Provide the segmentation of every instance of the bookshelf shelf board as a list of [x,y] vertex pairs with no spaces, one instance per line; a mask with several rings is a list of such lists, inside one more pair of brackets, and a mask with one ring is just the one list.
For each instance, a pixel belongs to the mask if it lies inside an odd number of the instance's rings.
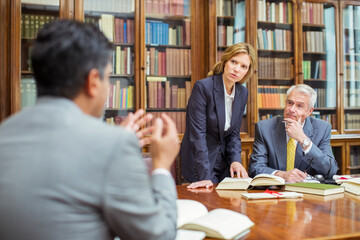
[[344,110],[346,111],[350,111],[355,112],[353,111],[358,112],[360,112],[360,106],[356,106],[358,107],[345,107]]
[[275,50],[258,49],[258,56],[261,57],[292,57],[293,53],[292,51]]
[[187,78],[191,78],[191,75],[147,75],[147,77],[159,77],[174,78],[178,79]]
[[232,20],[236,18],[233,16],[217,16],[218,21],[220,19],[227,19]]
[[258,80],[261,81],[292,81],[295,79],[291,78],[260,78],[259,76]]
[[278,107],[280,108],[259,108],[259,111],[282,111],[285,109]]
[[176,15],[171,15],[155,14],[146,14],[146,19],[149,20],[153,19],[154,20],[161,20],[178,21],[182,21],[186,19],[190,19],[191,18],[190,16]]
[[93,17],[100,18],[102,14],[108,14],[112,15],[116,18],[123,18],[130,19],[134,19],[134,12],[121,12],[103,11],[85,11],[85,18],[88,17]]
[[330,82],[325,79],[304,79],[304,81],[311,82],[322,82],[327,83]]
[[22,70],[21,73],[21,75],[33,75],[33,72],[32,71]]
[[323,24],[316,24],[304,23],[303,25],[302,23],[303,29],[304,30],[321,30],[325,29],[325,25]]
[[336,110],[336,108],[334,107],[323,107],[317,108],[319,107],[315,107],[314,111],[331,111],[331,112]]
[[352,56],[356,56],[360,57],[360,53],[345,53],[345,56],[348,57]]
[[113,45],[117,46],[132,47],[134,46],[134,44],[128,43],[113,42]]
[[29,43],[27,44],[32,44],[35,39],[36,38],[29,38],[23,37],[21,38],[22,44]]
[[146,47],[150,47],[165,48],[170,48],[185,49],[191,49],[191,46],[187,45],[166,45],[150,44],[146,44]]
[[135,109],[131,108],[107,108],[104,110],[109,111],[124,111],[129,112],[127,111],[132,111]]
[[22,6],[22,10],[33,10],[46,11],[46,14],[50,14],[48,13],[52,12],[58,16],[59,10],[59,5],[54,4],[50,3],[45,4],[47,5],[35,3],[28,3],[24,4],[24,3],[20,6]]
[[326,54],[326,52],[304,52],[306,51],[302,52],[305,54],[303,55],[321,55],[325,56]]
[[291,30],[293,29],[293,25],[289,23],[280,23],[274,22],[262,21],[258,21],[258,28],[272,29],[276,29]]
[[121,78],[119,77],[126,78],[134,78],[134,75],[125,75],[117,74],[113,74],[109,76],[112,78]]
[[347,166],[347,169],[354,170],[360,169],[360,166]]
[[147,108],[146,111],[149,112],[182,112],[186,111],[186,108]]

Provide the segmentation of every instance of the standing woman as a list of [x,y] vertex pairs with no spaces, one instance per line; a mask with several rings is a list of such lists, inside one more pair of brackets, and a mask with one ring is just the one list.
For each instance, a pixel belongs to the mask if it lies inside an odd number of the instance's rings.
[[240,128],[248,96],[248,91],[242,84],[246,82],[253,74],[256,63],[256,54],[254,48],[250,45],[246,43],[237,43],[227,48],[220,61],[215,64],[212,71],[208,72],[208,77],[200,80],[195,83],[187,106],[186,121],[186,130],[182,141],[180,154],[181,158],[182,172],[183,176],[187,181],[192,182],[187,188],[209,187],[229,176],[233,177],[236,171],[238,177],[249,177],[241,162],[241,151]]

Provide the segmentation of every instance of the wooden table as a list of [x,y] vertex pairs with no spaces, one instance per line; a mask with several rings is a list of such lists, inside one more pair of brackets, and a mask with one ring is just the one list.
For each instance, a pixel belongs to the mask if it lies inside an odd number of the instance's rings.
[[[319,239],[360,239],[360,198],[350,193],[343,193],[324,197],[315,195],[305,194],[303,198],[294,200],[290,199],[248,200],[241,198],[241,194],[247,191],[215,190],[214,188],[210,189],[200,189],[188,190],[186,185],[177,185],[178,199],[190,199],[198,201],[204,204],[210,211],[217,208],[226,208],[246,215],[255,223],[246,239],[310,239],[314,238]],[[259,190],[251,190],[247,192],[263,192]]]

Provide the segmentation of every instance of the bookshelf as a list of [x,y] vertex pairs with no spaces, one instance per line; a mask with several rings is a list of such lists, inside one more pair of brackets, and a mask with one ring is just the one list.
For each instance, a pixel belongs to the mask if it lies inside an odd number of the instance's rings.
[[297,59],[295,56],[294,37],[296,30],[296,26],[295,22],[296,16],[295,6],[293,1],[282,1],[258,0],[256,3],[256,31],[254,31],[253,37],[258,53],[257,96],[258,120],[268,119],[283,114],[287,89],[296,82],[295,78],[294,69]]
[[301,66],[302,78],[303,83],[307,84],[313,88],[317,93],[317,102],[312,116],[320,118],[328,122],[332,125],[332,130],[340,132],[337,115],[337,78],[338,74],[337,49],[337,35],[338,31],[336,25],[336,21],[338,13],[338,6],[337,2],[323,1],[325,2],[303,1],[300,6],[301,27],[302,33],[300,36],[300,42],[302,54],[302,62]]
[[360,129],[360,3],[349,3],[343,3],[341,7],[342,17],[342,44],[343,52],[342,63],[343,73],[342,77],[343,88],[344,122],[344,130],[350,133],[357,129]]
[[30,57],[33,39],[35,38],[39,29],[45,24],[59,18],[59,1],[53,1],[25,0],[21,0],[21,20],[20,24],[21,44],[21,58],[20,63],[21,69],[20,92],[20,108],[24,109],[28,107],[34,106],[36,102],[37,90],[35,81],[33,77],[31,64]]
[[[123,34],[119,37],[120,32],[113,30],[113,42],[117,48],[114,57],[114,70],[111,79],[115,89],[127,89],[128,93],[126,99],[128,105],[112,105],[108,103],[105,116],[117,122],[129,112],[142,108],[155,114],[163,112],[181,114],[185,115],[186,100],[194,82],[205,77],[227,46],[238,41],[250,42],[257,49],[259,65],[256,72],[246,85],[249,91],[249,98],[240,134],[242,142],[243,157],[247,159],[252,150],[255,123],[265,117],[284,114],[281,104],[287,88],[293,84],[306,83],[318,90],[323,99],[319,99],[314,114],[332,123],[332,138],[331,143],[337,152],[337,159],[342,172],[356,171],[354,163],[350,164],[350,153],[358,158],[358,150],[360,136],[359,71],[359,12],[360,0],[226,0],[202,1],[144,0],[101,1],[100,7],[92,5],[100,1],[90,0],[23,0],[3,1],[0,25],[3,30],[0,34],[0,121],[20,110],[21,104],[27,97],[21,97],[21,82],[30,89],[32,76],[31,67],[27,59],[31,49],[32,37],[28,36],[30,30],[23,27],[25,15],[44,16],[75,19],[82,21],[92,21],[100,27],[99,20],[113,19],[112,26],[126,24],[126,42]],[[178,96],[185,96],[185,103],[172,105],[178,98],[166,96],[166,88],[172,90],[177,86]],[[264,94],[271,95],[277,101],[261,100]],[[159,37],[168,36],[160,42],[152,41],[155,36]],[[126,63],[126,68],[117,69],[117,62]],[[167,64],[186,71],[171,70]],[[178,124],[180,136],[185,126]],[[149,97],[149,90],[154,95],[156,91],[156,97]],[[184,57],[180,61],[173,55]],[[308,47],[315,44],[315,50]],[[152,35],[154,25],[156,34]],[[160,29],[166,33],[161,35]],[[130,31],[128,25],[133,25]]]
[[105,113],[104,118],[107,123],[112,124],[119,124],[129,112],[134,112],[134,101],[135,97],[134,93],[135,83],[134,51],[135,39],[135,22],[134,18],[135,6],[135,0],[126,0],[121,2],[117,1],[106,1],[84,0],[84,21],[96,25],[114,45],[115,49],[112,60],[113,60],[113,66],[108,93],[108,98],[105,104]]
[[151,112],[155,117],[159,116],[162,112],[166,112],[176,123],[178,131],[182,135],[185,131],[185,127],[186,105],[191,92],[191,0],[177,1],[168,1],[160,0],[158,1],[146,1],[145,10],[145,38],[146,52],[144,53],[146,57],[146,80],[144,84],[146,91],[146,98],[145,107],[147,112]]

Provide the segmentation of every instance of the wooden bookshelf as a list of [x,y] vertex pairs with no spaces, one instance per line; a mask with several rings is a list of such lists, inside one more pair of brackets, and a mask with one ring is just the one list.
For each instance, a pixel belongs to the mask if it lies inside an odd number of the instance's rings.
[[[314,115],[332,123],[332,145],[336,149],[342,173],[356,171],[357,166],[350,163],[350,153],[357,157],[357,146],[360,146],[360,106],[359,99],[360,79],[360,50],[358,38],[360,31],[359,7],[360,1],[351,0],[244,0],[184,1],[183,6],[165,6],[168,1],[132,0],[121,1],[123,5],[108,9],[107,1],[102,1],[102,5],[91,9],[88,4],[96,0],[59,0],[57,5],[31,3],[38,0],[20,0],[10,1],[0,0],[4,4],[0,5],[3,13],[0,17],[0,26],[5,30],[0,32],[0,80],[0,121],[21,109],[21,79],[28,79],[32,77],[31,66],[27,60],[31,47],[33,36],[28,35],[32,30],[21,27],[26,15],[38,16],[38,24],[42,21],[39,17],[48,16],[75,19],[83,21],[89,18],[97,21],[105,15],[113,16],[115,26],[115,18],[131,24],[130,39],[112,39],[120,54],[120,65],[126,62],[126,69],[116,69],[117,60],[115,51],[114,64],[115,68],[110,80],[115,87],[120,82],[120,89],[131,91],[133,95],[126,99],[130,106],[108,106],[105,116],[118,121],[129,112],[142,108],[155,114],[163,112],[171,114],[181,122],[185,114],[186,102],[194,82],[205,77],[227,46],[240,41],[251,43],[257,50],[259,64],[254,75],[246,84],[249,91],[249,97],[241,133],[244,156],[248,161],[248,156],[251,152],[256,122],[267,117],[284,114],[280,103],[285,89],[294,84],[305,83],[310,85],[320,93]],[[175,34],[186,33],[180,41],[178,37],[171,38],[170,42],[149,42],[149,23],[157,23],[165,29],[174,29]],[[177,95],[183,96],[180,105],[166,105],[166,89],[173,86],[183,89],[191,89]],[[263,97],[267,92],[271,92],[276,104],[267,106],[260,105]],[[149,97],[149,82],[155,95],[154,85],[160,94],[159,105],[157,96],[154,106],[155,97]],[[274,36],[278,45],[267,42],[266,48],[263,37]],[[176,66],[185,71],[169,72],[167,64],[174,65],[174,61]],[[155,84],[150,80],[158,77],[167,79]],[[159,53],[163,65],[159,71]],[[279,11],[281,3],[283,12],[281,19]],[[155,53],[152,58],[148,55],[151,51]],[[179,129],[181,133],[185,127],[183,124]],[[182,56],[176,61],[173,56]],[[179,100],[170,94],[170,99]],[[315,43],[314,48],[308,47]]]

